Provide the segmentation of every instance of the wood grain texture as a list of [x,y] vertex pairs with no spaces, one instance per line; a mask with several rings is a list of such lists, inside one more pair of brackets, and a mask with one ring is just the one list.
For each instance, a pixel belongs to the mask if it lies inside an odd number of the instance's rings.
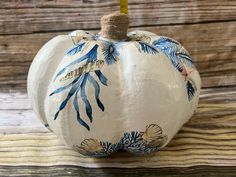
[[[1,93],[0,96],[3,105],[0,110],[0,115],[1,119],[0,124],[0,165],[37,165],[41,166],[60,165],[66,165],[90,167],[125,167],[123,168],[140,167],[156,168],[165,167],[186,167],[203,165],[220,166],[236,166],[236,135],[236,87],[226,88],[203,89],[199,105],[196,113],[191,119],[179,132],[167,147],[157,153],[145,156],[133,156],[123,152],[116,153],[110,157],[94,159],[82,156],[76,152],[66,147],[57,139],[55,135],[50,132],[37,120],[32,111],[25,94],[17,93]],[[22,107],[23,103],[25,106],[24,110]]]
[[[148,156],[132,156],[126,153],[120,152],[110,157],[97,159],[84,157],[66,147],[57,139],[55,135],[45,128],[35,116],[25,93],[15,92],[15,90],[26,91],[26,81],[28,69],[33,58],[42,45],[54,36],[67,33],[76,29],[83,29],[95,32],[99,31],[100,25],[99,20],[101,16],[119,9],[119,2],[115,0],[8,0],[0,1],[0,142],[0,176],[99,176],[103,177],[114,176],[151,176],[207,176],[236,176],[236,93],[236,0],[194,0],[152,0],[148,1],[142,0],[129,0],[129,15],[131,19],[131,30],[139,29],[154,32],[159,35],[170,36],[180,41],[189,51],[201,75],[203,88],[197,112],[191,119],[179,132],[169,145],[159,152]],[[139,169],[125,169],[119,170],[111,168],[101,168],[102,167],[122,167],[126,168],[139,167],[148,167]],[[101,167],[98,169],[82,168],[77,166],[92,167]]]
[[[68,0],[52,0],[54,1],[42,0],[38,1],[32,0],[14,0],[12,1],[1,1],[0,4],[1,9],[0,13],[2,26],[0,29],[0,34],[13,34],[37,32],[60,31],[75,29],[100,29],[99,19],[104,15],[119,10],[119,1],[115,0],[86,0],[82,1]],[[176,24],[197,23],[217,21],[229,21],[236,20],[236,1],[232,0],[222,1],[224,0],[217,0],[213,1],[209,0],[200,1],[180,0],[169,0],[171,1],[155,0],[148,1],[142,0],[129,0],[129,15],[131,19],[131,27],[164,25],[168,24]]]
[[[149,27],[132,28],[129,30],[135,30],[137,29],[151,31],[161,35],[170,36],[180,41],[189,51],[202,78],[202,86],[205,87],[232,86],[236,85],[236,33],[234,32],[236,28],[236,22],[219,22],[221,23],[202,24],[180,25],[169,26]],[[41,33],[39,34],[9,35],[0,36],[0,88],[7,90],[10,89],[19,89],[24,90],[26,86],[26,81],[28,70],[33,58],[42,45],[51,38],[59,34],[66,34],[64,33]]]
[[[187,0],[172,0],[168,1],[158,0],[152,0],[147,2],[144,0],[129,0],[129,14],[131,21],[131,29],[141,29],[151,31],[160,35],[164,35],[172,37],[180,41],[188,49],[194,60],[203,80],[203,88],[212,87],[236,85],[236,35],[235,31],[236,27],[236,1],[232,0],[217,0],[213,1],[209,0],[199,0],[195,1]],[[4,91],[21,89],[25,91],[27,74],[31,61],[41,46],[54,36],[67,33],[75,29],[99,30],[100,26],[99,20],[101,16],[119,9],[119,2],[115,0],[107,0],[103,1],[99,0],[84,1],[68,0],[41,0],[37,1],[33,0],[7,0],[5,1],[0,1],[0,90]]]
[[236,177],[236,168],[228,167],[221,167],[201,166],[182,168],[157,168],[153,169],[149,168],[126,169],[108,168],[99,168],[95,169],[78,167],[74,166],[51,166],[47,167],[29,166],[19,166],[15,167],[5,166],[0,166],[0,171],[1,177],[17,176],[32,177],[66,177],[70,176],[81,177],[190,177],[188,176],[195,177]]

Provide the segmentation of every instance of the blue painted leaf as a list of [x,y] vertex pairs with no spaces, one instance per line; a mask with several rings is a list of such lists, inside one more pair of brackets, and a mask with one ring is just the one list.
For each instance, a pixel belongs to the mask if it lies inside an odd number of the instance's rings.
[[159,49],[170,59],[172,63],[179,72],[181,72],[183,71],[182,64],[183,63],[191,67],[193,67],[193,63],[191,59],[191,58],[186,50],[181,49],[182,47],[178,42],[169,38],[165,37],[162,37],[152,43],[154,44],[153,45]]
[[147,43],[139,41],[138,43],[139,43],[141,51],[148,54],[154,54],[158,53],[157,49],[153,46]]
[[79,111],[78,98],[78,91],[77,89],[74,99],[74,104],[73,102],[74,106],[75,110],[76,110],[77,116],[77,121],[84,127],[89,131],[90,129],[86,122],[82,120],[82,117],[81,119]]
[[93,62],[97,60],[97,48],[99,47],[96,43],[92,49],[91,49],[87,55],[88,61],[87,59],[86,64],[91,63],[89,62]]
[[153,40],[153,45],[158,46],[156,45],[160,45],[173,44],[171,45],[175,44],[173,45],[178,45],[180,44],[176,41],[172,39],[167,37],[161,36],[160,38],[154,41]]
[[97,104],[102,111],[104,111],[104,105],[102,103],[99,98],[100,91],[100,87],[96,80],[90,75],[88,75],[88,79],[93,86],[94,86],[95,90],[95,96]]
[[193,97],[195,94],[195,88],[196,88],[194,83],[195,82],[188,80],[186,84],[187,91],[188,97],[189,102]]
[[115,63],[118,59],[119,58],[117,58],[119,54],[115,47],[116,46],[112,43],[104,41],[103,44],[104,44],[104,48],[102,50],[106,64],[110,65]]
[[86,88],[85,88],[88,76],[88,73],[86,73],[84,77],[83,84],[82,82],[81,89],[81,97],[85,105],[86,111],[86,113],[90,120],[91,123],[93,119],[92,116],[92,108],[88,99],[87,98],[86,92]]
[[72,48],[72,49],[67,52],[67,55],[72,56],[81,51],[82,49],[85,44],[86,43],[78,43],[80,44],[76,44],[76,46]]
[[75,78],[70,84],[69,84],[65,86],[59,88],[52,92],[49,96],[51,96],[55,94],[59,93],[65,90],[71,86],[75,83],[77,82],[80,77]]
[[65,72],[67,68],[73,65],[81,62],[86,59],[88,59],[87,62],[87,63],[93,61],[97,58],[97,51],[98,45],[96,44],[88,53],[72,62],[66,66],[61,69],[57,74],[54,79],[54,81],[56,80],[58,76],[59,76]]
[[169,38],[163,37],[162,37],[157,40],[155,40],[152,44],[159,49],[169,57],[173,62],[178,63],[177,52],[178,50],[179,52],[180,48],[179,44],[175,41]]
[[183,68],[178,62],[175,66],[178,71],[181,72],[183,71]]
[[66,106],[69,100],[74,94],[78,89],[80,89],[84,76],[82,75],[79,80],[79,81],[74,84],[68,94],[67,97],[61,104],[58,111],[56,113],[54,117],[54,120],[56,120],[60,111]]
[[57,78],[59,76],[65,72],[67,68],[77,63],[79,63],[87,58],[87,55],[85,55],[72,62],[60,70],[55,77],[54,80],[54,82]]
[[96,70],[95,72],[102,84],[107,86],[107,78],[104,76],[100,70]]
[[185,49],[183,50],[181,45],[176,41],[172,39],[166,37],[162,37],[157,40],[154,41],[153,44],[155,46],[164,52],[172,61],[172,62],[176,67],[178,62],[179,63],[181,62],[180,59],[187,65],[191,67],[193,67],[193,63],[191,58],[189,54]]
[[175,52],[166,52],[165,54],[169,57],[173,65],[176,66],[181,64],[179,61],[179,60]]
[[190,56],[187,51],[180,51],[182,52],[178,53],[178,56],[181,57],[182,60],[187,66],[192,67],[193,67],[193,62]]

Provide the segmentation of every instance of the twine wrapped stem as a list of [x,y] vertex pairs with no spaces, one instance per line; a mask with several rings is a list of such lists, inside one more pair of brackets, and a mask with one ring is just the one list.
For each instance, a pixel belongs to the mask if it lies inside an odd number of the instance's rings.
[[101,36],[108,39],[115,40],[123,40],[127,38],[127,32],[129,24],[129,19],[127,15],[123,13],[117,12],[111,14],[103,16],[101,19]]

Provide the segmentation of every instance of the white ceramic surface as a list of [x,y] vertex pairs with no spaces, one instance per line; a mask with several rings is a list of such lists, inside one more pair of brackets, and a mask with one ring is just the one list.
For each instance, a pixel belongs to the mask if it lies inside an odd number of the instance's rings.
[[66,35],[62,35],[54,38],[44,45],[35,58],[29,71],[28,80],[28,93],[33,105],[34,110],[43,123],[59,137],[64,143],[85,155],[97,157],[106,156],[118,150],[122,149],[132,153],[139,154],[149,153],[158,150],[166,145],[193,114],[198,102],[201,82],[199,75],[187,51],[176,41],[170,38],[143,31],[135,31],[128,33],[127,41],[111,41],[85,31],[78,30]]

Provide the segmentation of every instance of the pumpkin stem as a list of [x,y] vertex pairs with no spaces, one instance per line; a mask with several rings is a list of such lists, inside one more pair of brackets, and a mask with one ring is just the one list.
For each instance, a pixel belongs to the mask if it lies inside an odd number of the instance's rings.
[[127,37],[127,31],[129,24],[129,19],[127,15],[123,13],[117,12],[111,14],[103,16],[101,19],[101,36],[108,39],[115,40],[125,40]]

